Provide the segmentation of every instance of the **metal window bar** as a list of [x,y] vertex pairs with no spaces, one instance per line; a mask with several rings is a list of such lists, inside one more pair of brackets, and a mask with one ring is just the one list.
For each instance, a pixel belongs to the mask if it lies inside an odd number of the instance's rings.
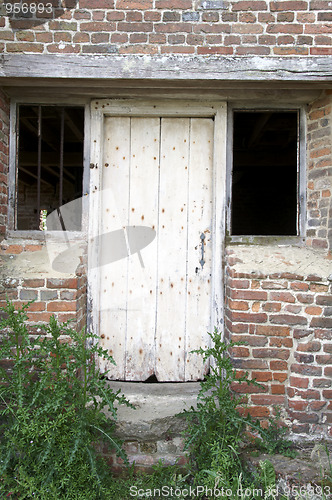
[[[14,215],[13,224],[15,229],[17,229],[18,207],[18,183],[19,175],[20,153],[19,143],[20,131],[20,108],[18,105],[16,108],[16,118],[15,131],[16,135],[15,148],[15,159],[16,157],[14,188],[14,190],[16,186],[15,195],[15,200],[13,208]],[[12,183],[9,178],[10,185]]]
[[61,109],[61,119],[60,140],[60,151],[59,172],[59,206],[61,207],[63,203],[63,186],[64,154],[64,128],[65,110],[63,106]]

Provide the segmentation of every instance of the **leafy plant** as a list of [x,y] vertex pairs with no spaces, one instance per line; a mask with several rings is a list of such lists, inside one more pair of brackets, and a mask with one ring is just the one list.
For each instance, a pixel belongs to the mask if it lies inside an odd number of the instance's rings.
[[328,479],[332,486],[332,462],[331,460],[329,451],[327,446],[326,444],[325,449],[328,459],[328,463],[329,467],[328,468],[327,475]]
[[269,424],[267,428],[260,427],[259,431],[261,439],[256,440],[256,443],[261,450],[266,452],[270,454],[274,454],[279,453],[289,457],[294,457],[298,454],[294,449],[293,443],[290,440],[286,439],[285,435],[288,431],[287,427],[282,425],[281,416],[281,411],[279,407],[275,405],[274,409],[275,415],[268,418]]
[[330,456],[330,452],[327,443],[317,443],[314,447],[311,453],[311,460],[315,461],[319,465],[320,471],[320,478],[319,483],[322,496],[322,500],[324,500],[331,497],[332,485],[332,462]]
[[264,487],[265,494],[264,495],[264,500],[270,498],[274,500],[277,496],[276,480],[276,476],[274,468],[271,462],[267,459],[259,462],[261,472],[261,476]]
[[242,383],[260,385],[254,380],[250,380],[247,373],[241,376],[235,371],[228,353],[229,349],[242,344],[241,342],[223,342],[221,333],[215,328],[213,333],[209,334],[212,341],[212,347],[192,351],[203,356],[204,360],[211,359],[210,373],[202,383],[197,400],[197,407],[184,412],[187,421],[186,440],[185,448],[190,450],[190,456],[193,467],[196,471],[194,480],[196,484],[203,484],[210,488],[216,485],[237,490],[239,483],[239,478],[244,471],[240,457],[240,448],[244,430],[246,425],[257,426],[252,419],[239,413],[239,408],[243,407],[245,403],[242,397],[235,394],[231,389],[233,384]]
[[186,472],[185,468],[176,463],[172,465],[166,464],[160,459],[158,463],[152,466],[148,473],[141,470],[136,471],[134,465],[126,468],[126,473],[114,479],[108,489],[108,499],[117,500],[127,500],[131,498],[152,498],[156,499],[165,498],[165,499],[176,498],[180,500],[191,498],[188,494],[191,482],[191,475],[189,470]]
[[42,329],[42,334],[34,337],[30,335],[26,324],[28,304],[17,309],[8,300],[6,307],[2,308],[5,317],[0,324],[2,335],[0,349],[0,489],[2,496],[19,494],[19,498],[64,499],[106,498],[107,483],[105,479],[109,474],[105,462],[97,453],[97,444],[106,440],[126,462],[126,456],[121,447],[121,443],[113,436],[118,404],[130,405],[122,394],[112,391],[105,378],[102,378],[96,363],[97,356],[114,363],[108,352],[98,345],[96,336],[83,332],[78,333],[66,324],[59,324],[54,317]]

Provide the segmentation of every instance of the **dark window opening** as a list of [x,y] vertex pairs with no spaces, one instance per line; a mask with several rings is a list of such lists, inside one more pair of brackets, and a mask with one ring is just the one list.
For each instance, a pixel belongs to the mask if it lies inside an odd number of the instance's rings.
[[[33,105],[20,105],[18,116],[18,152],[17,177],[16,230],[43,230],[48,229],[46,219],[49,214],[65,204],[82,197],[83,167],[84,115],[84,107],[43,106]],[[81,230],[81,215],[80,213],[72,227],[65,229],[76,230]]]
[[231,235],[296,235],[298,224],[298,115],[297,111],[268,111],[256,112],[234,111],[232,195],[231,216]]

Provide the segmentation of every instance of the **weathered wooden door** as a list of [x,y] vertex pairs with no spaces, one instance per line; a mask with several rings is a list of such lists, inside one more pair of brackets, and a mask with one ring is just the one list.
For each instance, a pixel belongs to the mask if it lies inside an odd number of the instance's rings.
[[214,172],[214,137],[215,125],[213,117],[106,116],[104,120],[102,164],[100,176],[100,238],[98,278],[99,330],[102,345],[107,348],[114,358],[116,365],[102,365],[102,370],[109,370],[108,376],[114,379],[144,381],[154,374],[159,381],[184,381],[201,379],[208,368],[199,356],[190,352],[208,343],[208,332],[213,326],[214,291],[212,287],[213,251],[215,233]]

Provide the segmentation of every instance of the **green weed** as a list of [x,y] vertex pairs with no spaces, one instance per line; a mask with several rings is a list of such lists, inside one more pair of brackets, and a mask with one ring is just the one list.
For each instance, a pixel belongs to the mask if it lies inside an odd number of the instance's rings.
[[[100,347],[95,336],[84,332],[78,333],[66,324],[60,325],[53,316],[43,328],[42,334],[35,337],[30,336],[26,324],[28,303],[17,310],[9,300],[3,311],[5,317],[0,324],[2,335],[0,350],[0,491],[3,496],[11,494],[12,498],[67,499],[91,499],[106,498],[108,470],[105,463],[96,450],[96,444],[106,440],[125,461],[125,455],[118,440],[114,438],[114,428],[116,416],[116,404],[129,404],[122,394],[113,392],[101,376],[96,363],[97,356],[114,362],[107,352]],[[110,412],[111,417],[106,416],[103,410]]]
[[[40,336],[31,336],[26,325],[28,304],[16,310],[10,301],[3,310],[5,317],[0,324],[2,335],[0,347],[0,495],[4,497],[47,500],[93,500],[104,499],[125,500],[134,497],[171,498],[188,498],[188,491],[195,491],[195,498],[210,498],[208,491],[227,491],[227,497],[236,500],[275,499],[275,476],[272,464],[267,461],[261,462],[257,471],[249,471],[241,459],[244,433],[248,426],[261,435],[266,451],[273,452],[287,448],[281,436],[284,432],[280,424],[278,411],[267,429],[263,430],[257,421],[239,411],[245,404],[244,399],[233,391],[234,384],[243,383],[260,385],[245,374],[239,378],[229,356],[229,349],[242,343],[224,343],[220,333],[215,329],[211,335],[212,347],[195,351],[205,359],[211,359],[210,373],[201,384],[196,407],[192,407],[182,415],[187,420],[186,448],[191,460],[186,467],[166,466],[161,462],[154,466],[151,474],[137,473],[129,465],[119,441],[113,436],[118,404],[130,405],[123,395],[110,389],[105,378],[101,376],[96,363],[99,356],[114,364],[113,359],[98,344],[98,337],[84,332],[78,333],[66,324],[60,325],[53,316],[48,325],[42,326]],[[112,476],[106,463],[96,450],[100,441],[107,442],[127,464],[126,474],[116,478]]]
[[290,442],[284,438],[285,429],[280,423],[280,412],[276,408],[276,416],[269,419],[269,425],[268,429],[263,429],[258,420],[253,420],[250,415],[243,411],[246,405],[244,397],[236,394],[233,389],[237,383],[260,386],[255,380],[249,379],[248,373],[240,376],[234,367],[229,352],[234,346],[243,345],[242,341],[225,343],[222,339],[222,334],[216,329],[210,334],[212,347],[194,351],[206,360],[210,359],[210,373],[201,384],[196,407],[192,407],[183,413],[188,425],[185,433],[186,447],[190,455],[194,485],[203,485],[210,490],[216,488],[228,492],[228,497],[236,499],[242,498],[241,491],[253,492],[246,496],[247,500],[261,498],[263,490],[265,498],[272,498],[275,494],[275,476],[272,464],[268,461],[261,462],[258,471],[250,471],[241,458],[241,452],[245,444],[244,432],[248,429],[261,436],[259,442],[262,448],[269,453],[278,453],[282,452],[292,457]]
[[259,431],[261,439],[256,439],[256,444],[261,451],[271,454],[277,454],[277,453],[293,458],[297,456],[297,452],[294,450],[293,443],[285,437],[288,431],[287,427],[282,425],[281,416],[281,412],[280,407],[276,406],[274,407],[275,415],[268,418],[269,424],[267,428],[260,428]]
[[250,416],[244,416],[239,411],[245,404],[243,397],[239,396],[231,389],[234,384],[243,383],[250,385],[260,385],[254,380],[250,380],[247,373],[240,377],[234,368],[228,351],[241,342],[231,342],[227,344],[222,341],[222,334],[216,329],[210,335],[212,343],[210,348],[193,351],[202,356],[204,360],[211,359],[210,372],[202,382],[197,401],[197,405],[184,413],[188,426],[185,434],[186,442],[185,448],[189,450],[194,476],[194,484],[204,485],[208,488],[222,488],[233,491],[235,499],[240,483],[247,487],[252,485],[253,478],[246,469],[241,460],[240,455],[244,431],[248,425],[256,428],[260,425],[253,421]]

